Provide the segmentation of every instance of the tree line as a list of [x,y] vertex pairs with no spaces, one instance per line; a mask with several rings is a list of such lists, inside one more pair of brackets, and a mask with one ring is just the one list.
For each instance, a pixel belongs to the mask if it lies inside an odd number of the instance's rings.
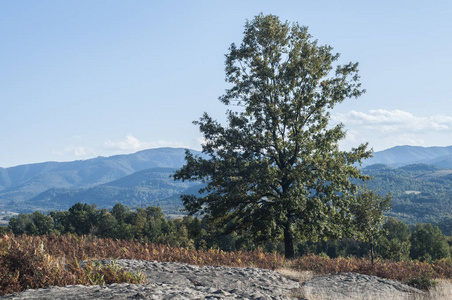
[[[266,251],[284,253],[284,243],[280,241],[255,241],[251,236],[253,231],[235,231],[233,225],[226,227],[219,226],[215,220],[209,217],[201,218],[190,216],[174,219],[167,219],[159,207],[140,208],[133,210],[119,203],[111,209],[100,209],[95,205],[77,203],[67,211],[53,211],[48,214],[44,214],[38,211],[30,214],[20,214],[15,218],[10,219],[8,229],[15,234],[41,235],[53,233],[58,234],[74,234],[81,235],[92,234],[96,236],[166,244],[194,249],[205,249],[214,248],[226,251],[245,250],[260,248]],[[418,224],[410,229],[407,225],[394,218],[390,218],[382,224],[382,233],[373,240],[360,238],[354,239],[349,238],[314,241],[300,241],[295,244],[295,255],[300,256],[311,253],[319,255],[324,255],[332,258],[353,256],[360,257],[369,257],[373,246],[375,249],[375,257],[395,261],[415,259],[423,261],[431,261],[450,257],[452,238],[443,234],[438,227],[431,224]]]

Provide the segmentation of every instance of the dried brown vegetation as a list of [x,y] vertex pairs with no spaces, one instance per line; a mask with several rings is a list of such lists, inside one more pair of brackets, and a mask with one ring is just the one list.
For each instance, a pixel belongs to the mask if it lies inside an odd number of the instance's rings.
[[426,289],[436,284],[431,278],[439,279],[452,278],[452,261],[449,259],[438,260],[433,263],[414,261],[406,261],[394,262],[382,260],[372,265],[370,260],[363,258],[337,258],[333,259],[326,257],[311,255],[307,255],[292,262],[292,268],[299,270],[310,270],[318,274],[325,274],[347,272],[354,272],[362,274],[377,276],[389,279],[400,281],[422,289]]
[[[400,262],[378,261],[373,266],[368,259],[348,258],[340,258],[332,259],[314,255],[310,255],[294,260],[285,260],[283,256],[275,253],[264,253],[260,250],[250,251],[225,252],[220,250],[191,250],[183,248],[170,247],[165,245],[95,237],[94,236],[56,235],[51,234],[43,236],[25,236],[3,235],[0,239],[0,295],[19,291],[29,288],[37,288],[53,285],[63,286],[70,284],[106,284],[116,282],[125,282],[136,283],[143,282],[144,278],[143,274],[133,274],[122,269],[113,264],[108,266],[97,264],[94,260],[107,258],[114,259],[123,259],[152,260],[164,262],[179,262],[197,265],[219,265],[237,267],[253,267],[271,269],[289,268],[298,271],[311,271],[315,274],[322,274],[346,272],[355,272],[364,274],[373,275],[405,282],[414,278],[452,278],[452,260],[441,260],[431,264],[417,261]],[[88,262],[82,266],[78,262],[83,260]]]
[[144,282],[144,276],[140,273],[134,274],[120,268],[114,264],[104,266],[90,260],[82,267],[79,263],[80,256],[74,255],[64,255],[64,252],[56,251],[59,243],[61,247],[70,246],[66,250],[70,251],[74,254],[75,249],[71,248],[71,237],[63,237],[47,236],[43,237],[27,236],[14,237],[13,235],[3,235],[0,240],[0,295],[21,291],[30,288],[42,288],[50,285],[61,286],[76,284],[90,285],[91,284],[105,284],[119,282],[139,283]]

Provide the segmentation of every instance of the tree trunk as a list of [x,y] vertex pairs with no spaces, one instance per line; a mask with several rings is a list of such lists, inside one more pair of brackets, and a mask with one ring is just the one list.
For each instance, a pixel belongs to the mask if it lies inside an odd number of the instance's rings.
[[371,250],[370,248],[371,252],[370,250],[371,256],[371,264],[373,267],[374,263],[374,244],[372,239],[370,242],[370,246]]
[[291,225],[287,225],[284,229],[284,236],[285,254],[285,258],[290,259],[292,259],[294,256],[294,246],[293,237],[290,231],[289,226]]

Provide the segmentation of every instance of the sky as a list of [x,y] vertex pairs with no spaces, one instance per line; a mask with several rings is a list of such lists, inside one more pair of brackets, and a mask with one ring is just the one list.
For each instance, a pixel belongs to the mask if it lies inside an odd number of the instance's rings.
[[155,147],[184,147],[201,150],[202,135],[193,123],[205,112],[224,123],[227,108],[218,99],[229,86],[225,81],[224,65],[225,55],[232,43],[240,44],[243,36],[244,23],[260,13],[277,15],[282,19],[309,27],[309,32],[321,44],[331,45],[341,55],[340,62],[359,62],[361,81],[367,92],[358,99],[348,99],[331,111],[332,124],[342,122],[347,130],[347,138],[341,142],[341,149],[348,150],[364,142],[377,151],[400,145],[447,146],[452,144],[452,1],[328,1],[246,0],[212,1],[79,0],[49,1],[3,0],[0,4],[0,168],[47,161],[68,161],[130,153]]

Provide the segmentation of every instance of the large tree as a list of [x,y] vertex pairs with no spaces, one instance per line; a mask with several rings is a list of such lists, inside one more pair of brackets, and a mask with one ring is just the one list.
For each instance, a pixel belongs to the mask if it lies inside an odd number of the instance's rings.
[[366,149],[367,145],[361,145],[347,152],[338,150],[338,142],[346,136],[342,123],[334,126],[329,124],[329,110],[347,98],[358,97],[364,92],[359,82],[357,63],[337,65],[339,54],[333,54],[331,46],[320,46],[308,33],[308,29],[295,23],[281,22],[277,16],[262,14],[246,22],[243,41],[240,46],[232,44],[226,58],[226,81],[233,85],[219,98],[221,102],[232,107],[227,113],[227,126],[225,127],[206,113],[196,123],[206,139],[203,148],[204,157],[197,157],[186,151],[186,164],[173,175],[176,180],[204,181],[206,185],[198,195],[183,195],[182,200],[189,213],[207,214],[219,222],[248,230],[258,239],[284,239],[286,258],[294,257],[294,240],[329,236],[340,237],[352,227],[347,226],[352,219],[351,205],[356,199],[357,185],[350,182],[351,178],[365,179],[355,165],[372,154]]

